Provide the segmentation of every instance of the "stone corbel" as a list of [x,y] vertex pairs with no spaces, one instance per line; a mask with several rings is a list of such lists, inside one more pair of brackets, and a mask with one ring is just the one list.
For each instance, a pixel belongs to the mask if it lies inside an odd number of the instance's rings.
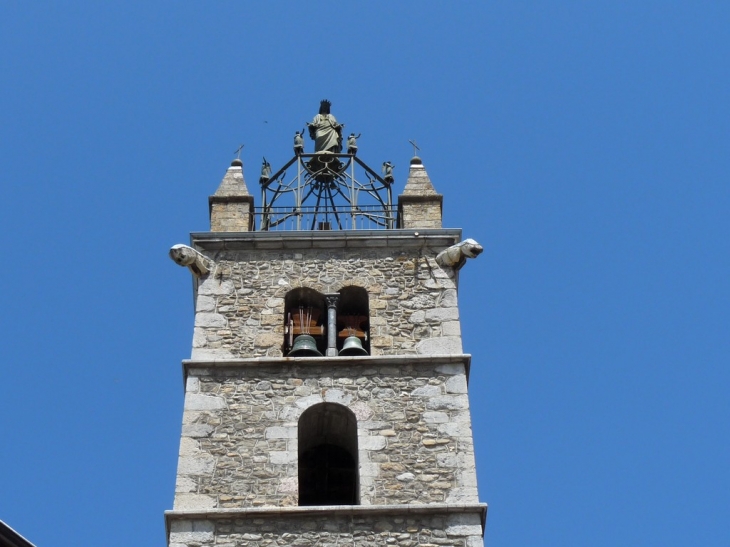
[[467,258],[475,258],[484,251],[483,246],[473,239],[466,239],[440,252],[436,257],[436,262],[442,267],[448,267],[458,271],[466,262]]
[[195,277],[200,277],[209,273],[212,263],[209,259],[193,248],[183,244],[177,244],[172,246],[169,252],[170,258],[176,263],[181,266],[186,266]]

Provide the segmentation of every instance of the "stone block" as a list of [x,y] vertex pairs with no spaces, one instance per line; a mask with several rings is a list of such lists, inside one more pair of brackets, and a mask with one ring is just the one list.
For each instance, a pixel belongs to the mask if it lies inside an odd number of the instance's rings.
[[477,485],[477,480],[474,467],[471,468],[460,473],[458,479],[458,483],[460,487],[472,487],[476,489]]
[[170,528],[170,542],[186,543],[191,542],[206,542],[213,541],[214,537],[214,524],[210,521],[172,521]]
[[298,493],[298,477],[283,477],[279,482],[279,492],[284,493]]
[[443,434],[452,437],[464,437],[471,436],[471,429],[469,423],[458,423],[450,422],[448,423],[440,424],[438,427],[438,431]]
[[353,397],[352,395],[341,390],[335,389],[327,389],[324,394],[324,400],[327,402],[340,404],[345,406],[349,406],[352,401]]
[[481,536],[482,532],[481,524],[472,524],[470,525],[463,524],[459,525],[448,526],[445,531],[448,536]]
[[[358,421],[362,423],[363,421],[370,420],[373,414],[373,411],[369,404],[359,401],[350,406],[350,411],[351,409]],[[375,426],[379,428],[382,426]]]
[[296,451],[292,450],[293,451],[273,451],[269,453],[270,457],[270,464],[283,465],[294,463],[297,462],[298,457]]
[[393,337],[386,335],[382,335],[380,336],[373,336],[371,339],[371,345],[379,347],[393,347]]
[[464,394],[468,392],[466,378],[464,375],[457,375],[448,379],[445,383],[445,388],[447,393],[453,393]]
[[215,467],[216,459],[212,456],[206,453],[202,453],[194,456],[180,456],[178,463],[178,474],[187,475],[207,475],[212,473]]
[[382,436],[377,436],[369,435],[367,436],[361,436],[359,439],[359,448],[362,450],[373,451],[377,451],[381,450],[386,447],[387,443],[386,438]]
[[380,465],[376,463],[360,463],[360,476],[374,477],[378,477],[380,474]]
[[423,340],[416,345],[416,348],[419,354],[430,355],[440,355],[461,354],[462,352],[461,338],[451,336],[449,337],[432,338]]
[[193,348],[201,348],[207,346],[207,339],[206,330],[203,328],[195,327],[193,333]]
[[195,312],[215,312],[216,302],[213,297],[204,295],[198,295],[195,308]]
[[213,430],[213,426],[206,424],[190,424],[188,425],[183,425],[182,430],[182,435],[195,438],[208,437]]
[[265,439],[297,439],[297,427],[287,427],[274,426],[265,428]]
[[411,396],[418,397],[431,397],[441,395],[442,391],[440,386],[432,385],[426,385],[415,389],[411,392]]
[[194,493],[197,489],[197,482],[190,477],[182,476],[178,476],[176,480],[175,493]]
[[199,390],[199,379],[192,376],[188,376],[186,383],[186,393],[197,393]]
[[185,402],[184,406],[185,410],[216,410],[226,408],[226,402],[224,398],[216,396],[207,395],[196,393],[188,393],[185,397]]
[[282,313],[284,309],[284,298],[273,297],[269,298],[266,302],[266,306],[269,308],[281,308]]
[[428,424],[439,423],[444,423],[449,422],[450,419],[448,414],[444,412],[431,411],[427,411],[423,413],[423,421]]
[[233,294],[235,288],[232,280],[222,280],[218,279],[213,276],[210,276],[203,281],[198,288],[198,295],[226,295]]
[[198,441],[188,437],[182,437],[180,442],[179,455],[192,455],[200,452],[199,445]]
[[409,318],[409,322],[413,323],[414,324],[420,324],[425,322],[425,315],[426,315],[424,310],[418,310],[414,312],[413,312]]
[[296,402],[296,406],[302,409],[305,409],[316,404],[323,402],[323,398],[319,395],[312,395],[300,398]]
[[457,307],[439,307],[426,310],[425,317],[426,321],[438,322],[451,321],[455,321],[459,319],[459,312]]
[[224,348],[193,348],[191,359],[197,359],[203,361],[222,359],[233,359],[233,354],[228,350]]
[[452,375],[465,374],[465,369],[463,364],[459,363],[460,364],[446,364],[437,366],[435,370],[442,374],[448,375]]
[[459,487],[455,488],[452,488],[445,501],[448,503],[458,504],[465,503],[478,503],[478,497],[476,488],[468,487]]
[[274,333],[261,333],[256,336],[254,343],[256,346],[263,347],[268,347],[277,345],[281,345],[283,341],[283,337],[281,335]]
[[454,289],[443,290],[440,301],[440,305],[445,308],[453,308],[458,306],[457,291]]
[[442,323],[441,328],[443,336],[461,336],[460,325],[460,321],[449,321]]
[[426,405],[429,410],[458,410],[467,409],[469,405],[467,396],[463,395],[447,395],[445,396],[435,397],[428,400]]

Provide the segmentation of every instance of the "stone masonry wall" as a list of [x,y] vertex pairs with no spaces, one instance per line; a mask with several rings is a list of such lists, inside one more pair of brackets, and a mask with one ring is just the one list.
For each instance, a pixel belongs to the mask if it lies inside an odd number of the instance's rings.
[[249,231],[252,213],[251,212],[252,203],[245,201],[220,201],[211,204],[211,232],[244,232]]
[[398,365],[352,364],[345,359],[323,358],[311,364],[287,362],[259,363],[254,360],[236,367],[211,365],[207,368],[191,367],[188,372],[175,502],[175,510],[270,506],[293,506],[298,504],[297,426],[299,417],[310,406],[323,402],[341,403],[352,411],[357,419],[360,478],[360,501],[362,505],[430,503],[476,503],[478,499],[465,369],[463,364],[435,364],[429,361],[407,360]]
[[430,201],[403,202],[401,206],[401,228],[440,229],[442,226],[442,217],[441,202],[434,200]]
[[483,547],[482,530],[479,514],[455,514],[433,515],[406,514],[396,515],[369,515],[365,514],[347,515],[289,515],[211,520],[173,521],[170,526],[169,547],[176,547],[316,547],[380,547],[385,545],[395,547]]
[[330,293],[351,285],[365,288],[369,294],[371,355],[462,354],[456,287],[452,272],[441,269],[431,256],[419,256],[417,248],[399,251],[389,248],[333,250],[273,251],[225,251],[210,257],[215,263],[213,270],[200,284],[198,290],[192,358],[197,359],[267,356],[274,357],[281,356],[284,333],[284,297],[291,289],[307,286],[322,293]]

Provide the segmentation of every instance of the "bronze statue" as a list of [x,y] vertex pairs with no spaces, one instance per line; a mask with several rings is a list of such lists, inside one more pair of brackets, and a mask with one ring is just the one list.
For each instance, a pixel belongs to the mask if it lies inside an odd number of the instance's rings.
[[309,131],[310,138],[315,141],[315,153],[322,152],[327,152],[340,153],[342,149],[342,129],[345,124],[338,124],[336,119],[330,112],[331,102],[327,100],[321,100],[319,112],[314,118],[312,122],[307,124]]
[[261,173],[259,181],[262,185],[269,181],[272,172],[270,163],[264,157],[262,162]]
[[351,133],[348,138],[347,142],[348,148],[347,153],[349,154],[356,155],[358,147],[357,144],[357,139],[360,139],[361,134],[356,135],[353,133]]
[[296,131],[294,138],[294,151],[295,155],[301,155],[304,151],[304,142],[303,135],[304,129],[302,132]]
[[394,183],[393,170],[395,166],[389,161],[387,161],[382,163],[382,169],[383,179],[386,183],[390,184]]

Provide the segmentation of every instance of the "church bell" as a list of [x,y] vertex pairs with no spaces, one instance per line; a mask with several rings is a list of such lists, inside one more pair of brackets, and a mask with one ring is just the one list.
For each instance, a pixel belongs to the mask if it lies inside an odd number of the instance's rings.
[[288,355],[290,357],[322,357],[323,355],[319,351],[315,340],[311,335],[305,334],[300,334],[295,340],[291,350]]
[[349,356],[368,355],[367,351],[363,348],[361,340],[356,336],[350,336],[345,339],[342,350],[340,350],[339,355],[342,356]]

